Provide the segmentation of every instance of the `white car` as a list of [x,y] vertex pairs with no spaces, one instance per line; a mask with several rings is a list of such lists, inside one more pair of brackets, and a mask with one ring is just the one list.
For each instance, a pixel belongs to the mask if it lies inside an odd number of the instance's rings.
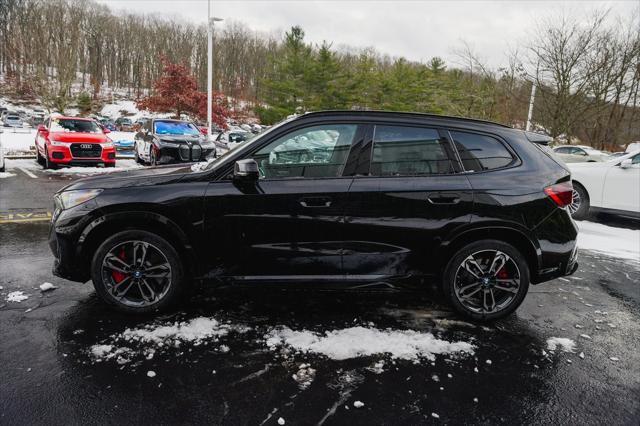
[[607,212],[631,217],[640,218],[640,151],[635,151],[605,162],[593,163],[575,163],[567,165],[571,171],[574,189],[573,202],[568,208],[574,219],[583,219],[591,212]]
[[605,161],[609,158],[607,154],[588,146],[576,145],[564,145],[553,148],[554,153],[566,163],[593,162]]

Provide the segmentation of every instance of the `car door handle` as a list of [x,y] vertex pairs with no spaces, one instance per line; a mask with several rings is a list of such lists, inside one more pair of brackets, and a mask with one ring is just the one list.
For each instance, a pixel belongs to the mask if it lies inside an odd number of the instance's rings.
[[304,197],[299,202],[301,206],[306,208],[317,207],[330,207],[332,203],[331,198],[327,197]]
[[430,194],[427,198],[428,202],[432,204],[456,204],[460,202],[460,198],[459,194]]

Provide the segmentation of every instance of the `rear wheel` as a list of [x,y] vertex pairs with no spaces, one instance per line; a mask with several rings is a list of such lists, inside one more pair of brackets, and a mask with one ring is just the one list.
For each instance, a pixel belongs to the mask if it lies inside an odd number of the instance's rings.
[[151,166],[156,166],[157,164],[157,160],[156,153],[152,146],[149,153],[150,163]]
[[105,301],[116,306],[119,310],[131,313],[146,313],[164,310],[178,300],[184,283],[183,266],[178,254],[171,244],[159,236],[149,232],[132,230],[118,233],[105,241],[97,250],[92,261],[92,281],[98,295]]
[[475,320],[493,320],[505,317],[515,311],[522,302],[528,290],[529,282],[529,268],[522,254],[511,245],[497,240],[482,240],[471,244],[460,249],[449,262],[443,275],[443,288],[444,292],[456,310],[465,316]]
[[590,203],[588,194],[584,187],[577,182],[573,182],[573,199],[572,204],[568,205],[567,208],[573,218],[577,220],[581,220],[587,218],[589,214],[590,207]]

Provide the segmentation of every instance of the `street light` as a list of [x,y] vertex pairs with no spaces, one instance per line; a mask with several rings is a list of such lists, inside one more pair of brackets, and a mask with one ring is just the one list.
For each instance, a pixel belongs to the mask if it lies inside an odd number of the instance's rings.
[[207,27],[208,44],[207,59],[207,113],[208,133],[208,137],[211,138],[212,130],[212,76],[213,78],[212,71],[213,41],[212,39],[214,22],[219,22],[224,20],[221,18],[211,17],[211,2],[208,0]]

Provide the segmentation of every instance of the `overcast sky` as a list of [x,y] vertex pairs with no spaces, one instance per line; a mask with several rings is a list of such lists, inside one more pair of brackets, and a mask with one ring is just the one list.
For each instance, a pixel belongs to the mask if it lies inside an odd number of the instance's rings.
[[[374,47],[380,52],[416,60],[427,60],[434,56],[440,56],[448,62],[456,62],[454,51],[460,48],[463,40],[469,43],[478,55],[494,68],[506,63],[505,54],[520,42],[524,42],[534,32],[537,19],[563,14],[581,16],[594,10],[610,8],[614,14],[629,15],[639,4],[639,0],[617,1],[366,1],[303,1],[275,1],[271,0],[235,1],[216,1],[212,3],[212,15],[245,23],[251,28],[262,32],[281,34],[293,25],[303,26],[308,41],[319,43],[325,40],[333,42],[334,46],[347,45],[357,48]],[[137,13],[148,13],[180,18],[188,22],[201,23],[206,21],[208,0],[97,0],[113,9]]]

